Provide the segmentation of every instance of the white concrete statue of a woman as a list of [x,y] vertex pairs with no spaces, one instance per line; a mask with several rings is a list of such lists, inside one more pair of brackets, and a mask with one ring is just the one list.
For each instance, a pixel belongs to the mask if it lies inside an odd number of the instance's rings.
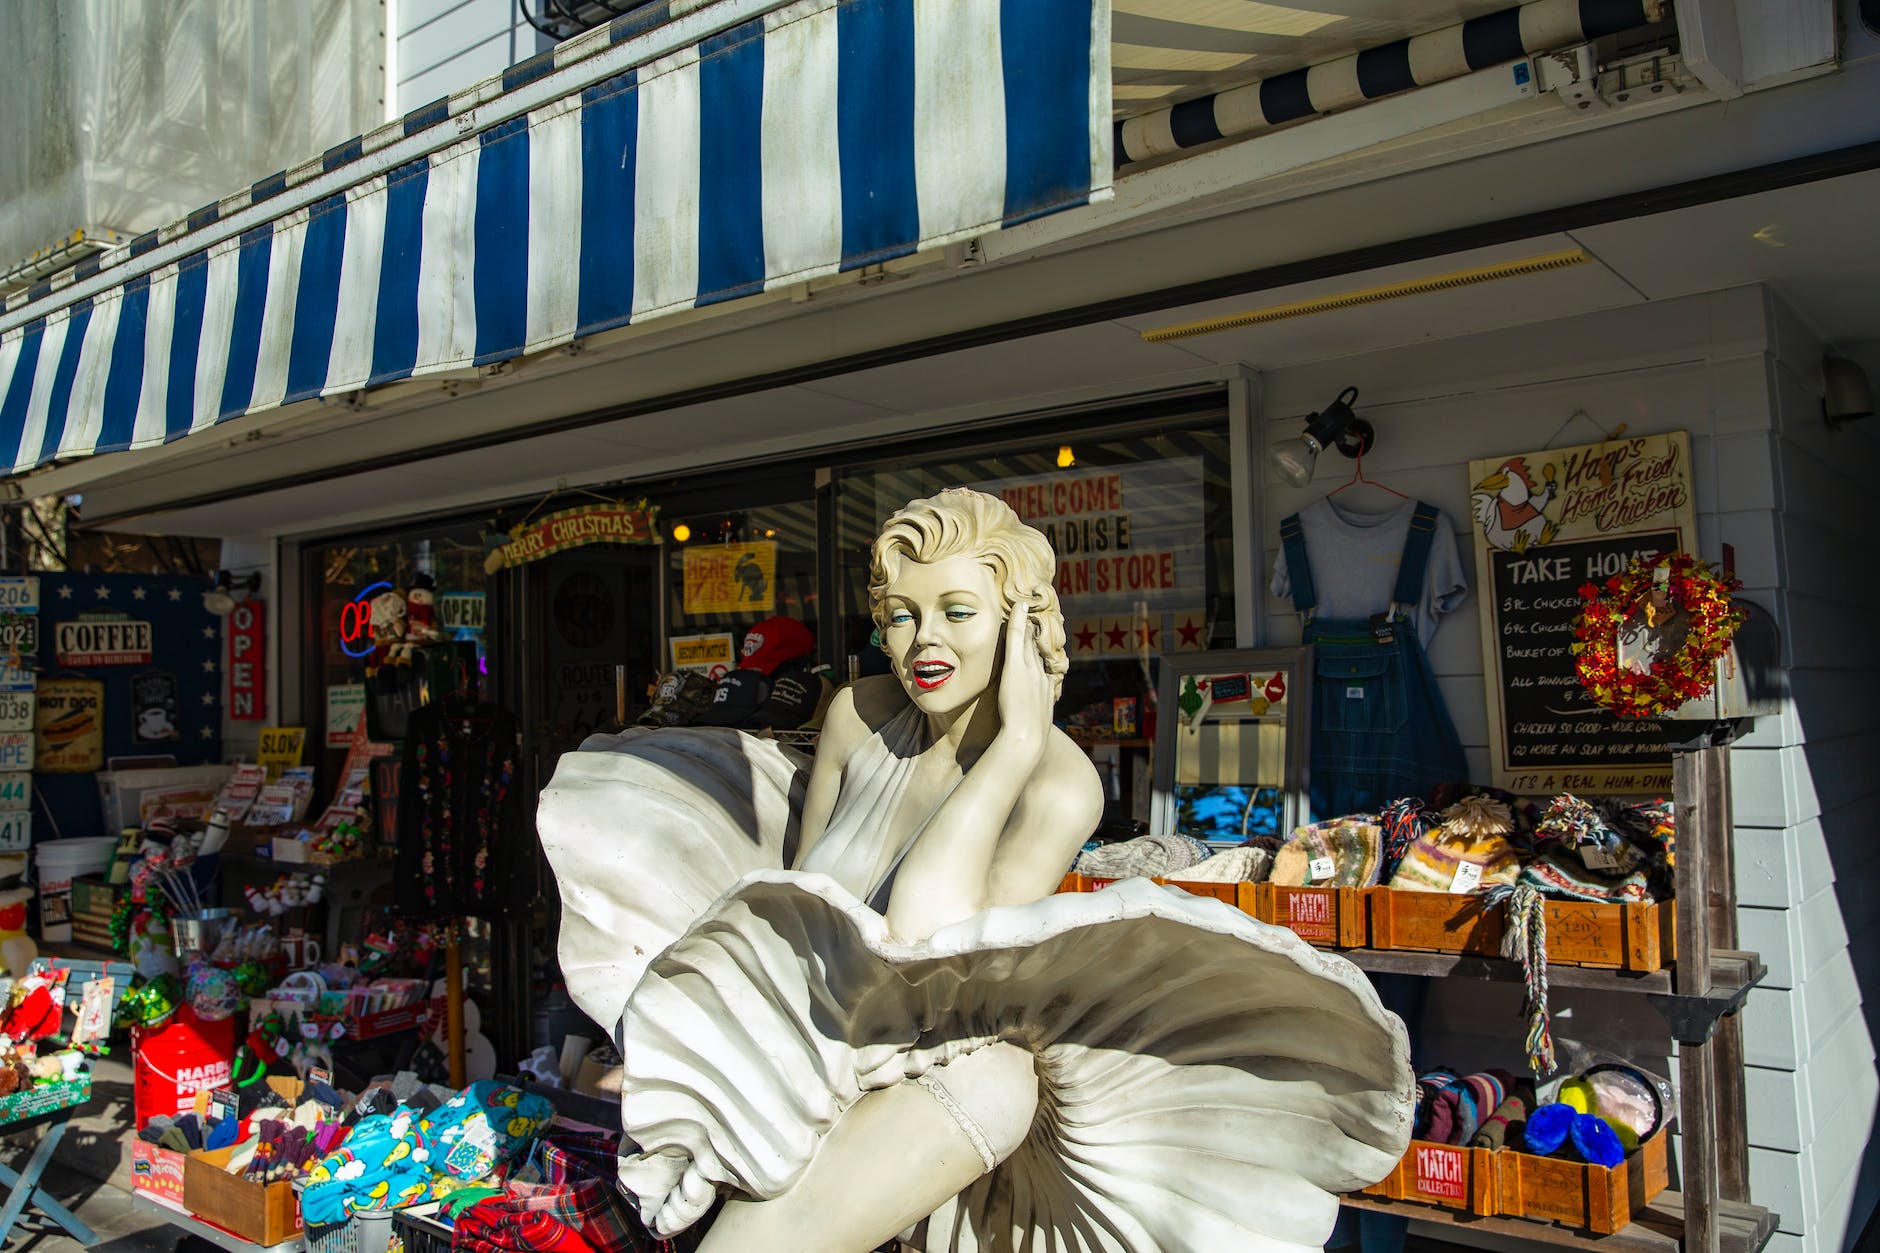
[[1037,1249],[1141,1253],[1318,1248],[1332,1229],[1338,1193],[1384,1177],[1409,1140],[1412,1082],[1404,1034],[1354,967],[1218,902],[1134,879],[1094,894],[1051,894],[1100,814],[1102,796],[1091,764],[1050,719],[1067,662],[1050,545],[993,496],[953,489],[912,503],[889,520],[875,545],[869,597],[894,674],[856,682],[835,697],[805,787],[801,762],[772,742],[724,729],[668,729],[596,737],[561,760],[537,824],[563,892],[562,969],[577,1004],[614,1031],[625,1061],[620,1184],[652,1227],[669,1235],[697,1223],[724,1197],[701,1247],[709,1253],[866,1253],[897,1234],[928,1253]]

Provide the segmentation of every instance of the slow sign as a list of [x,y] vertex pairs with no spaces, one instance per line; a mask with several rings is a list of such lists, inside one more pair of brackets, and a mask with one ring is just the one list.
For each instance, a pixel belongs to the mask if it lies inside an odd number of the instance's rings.
[[87,617],[58,624],[55,630],[55,655],[59,665],[73,667],[124,665],[148,665],[152,659],[152,628],[149,622],[120,617]]

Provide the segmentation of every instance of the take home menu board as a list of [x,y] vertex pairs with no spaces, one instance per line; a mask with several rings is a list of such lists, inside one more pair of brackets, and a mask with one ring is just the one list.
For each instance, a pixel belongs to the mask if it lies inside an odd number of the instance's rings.
[[1660,792],[1671,787],[1670,733],[1663,721],[1620,718],[1593,702],[1578,679],[1571,647],[1581,602],[1579,588],[1623,572],[1632,560],[1695,547],[1696,535],[1688,434],[1677,432],[1472,461],[1470,467],[1474,543],[1482,622],[1491,761],[1495,785],[1518,793],[1548,795],[1563,791]]

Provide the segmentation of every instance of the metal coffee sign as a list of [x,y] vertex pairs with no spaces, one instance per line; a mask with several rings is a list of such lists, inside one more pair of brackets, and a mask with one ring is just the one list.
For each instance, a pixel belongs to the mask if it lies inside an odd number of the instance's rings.
[[55,629],[55,654],[58,665],[69,667],[125,665],[148,665],[153,655],[151,623],[120,616],[88,616],[58,624]]

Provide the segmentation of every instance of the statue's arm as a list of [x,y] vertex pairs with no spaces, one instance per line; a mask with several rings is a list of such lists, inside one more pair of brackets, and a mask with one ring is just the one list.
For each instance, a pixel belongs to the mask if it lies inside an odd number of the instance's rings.
[[1038,784],[1039,769],[1057,732],[1051,722],[1052,684],[1029,634],[1029,614],[1021,604],[1008,620],[1004,663],[997,695],[1000,724],[994,738],[924,825],[898,870],[885,914],[892,934],[905,939],[922,939],[944,926],[979,912],[992,903],[991,888],[994,858],[1016,821],[1027,826],[1020,803]]
[[988,904],[1024,904],[1052,894],[1102,817],[1104,798],[1101,780],[1086,753],[1061,732],[1054,732],[1052,741],[995,852],[988,874]]
[[805,795],[799,828],[799,838],[794,868],[801,868],[808,854],[826,830],[841,786],[845,766],[854,749],[869,730],[856,708],[854,685],[847,685],[836,692],[827,711]]

